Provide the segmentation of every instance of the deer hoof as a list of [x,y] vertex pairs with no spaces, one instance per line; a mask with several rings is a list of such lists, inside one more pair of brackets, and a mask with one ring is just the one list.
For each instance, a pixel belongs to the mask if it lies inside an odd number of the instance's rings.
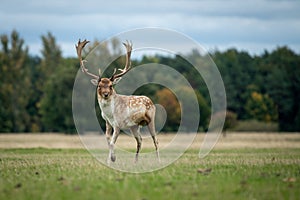
[[115,162],[116,158],[116,156],[115,155],[111,155],[111,161],[114,162]]
[[138,162],[138,158],[139,154],[137,153],[135,157],[135,164],[139,163]]

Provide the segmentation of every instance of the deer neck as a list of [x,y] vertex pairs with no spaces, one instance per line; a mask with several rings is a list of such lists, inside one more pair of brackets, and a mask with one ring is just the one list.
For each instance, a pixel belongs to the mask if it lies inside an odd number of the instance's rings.
[[101,95],[98,95],[98,102],[100,107],[102,111],[109,109],[111,109],[112,110],[116,102],[118,102],[119,95],[114,91],[108,99],[102,98]]
[[104,119],[109,122],[113,127],[116,123],[114,115],[116,110],[115,110],[119,101],[119,95],[115,93],[114,93],[109,97],[111,98],[106,99],[102,98],[98,98],[99,107],[100,107],[103,119]]

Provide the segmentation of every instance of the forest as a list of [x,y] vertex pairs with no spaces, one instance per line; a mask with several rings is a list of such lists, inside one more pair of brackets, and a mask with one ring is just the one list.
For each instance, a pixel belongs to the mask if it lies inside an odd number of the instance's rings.
[[[10,34],[1,34],[0,55],[0,133],[21,132],[58,132],[72,134],[76,133],[72,112],[72,93],[75,77],[80,67],[77,57],[63,57],[61,49],[54,36],[50,32],[41,36],[42,47],[40,56],[29,54],[29,49],[24,40],[17,31],[13,30]],[[239,51],[234,48],[221,51],[216,50],[208,55],[213,59],[221,74],[225,86],[227,102],[227,112],[224,130],[253,131],[259,131],[255,128],[261,127],[260,131],[268,131],[270,126],[273,131],[300,131],[300,55],[292,50],[287,46],[279,46],[271,52],[266,51],[260,55],[252,55],[245,51]],[[199,124],[199,131],[206,131],[211,116],[210,101],[207,87],[203,81],[180,55],[174,57],[159,55],[154,55],[132,60],[132,65],[137,66],[148,63],[158,63],[170,66],[187,78],[195,91],[201,112],[201,120]],[[179,125],[181,115],[179,107],[179,103],[170,90],[157,85],[139,87],[135,93],[149,96],[157,104],[161,104],[169,114],[162,131],[169,132],[176,131]],[[111,53],[123,51],[122,43],[116,40],[113,51],[104,48],[101,53]],[[116,66],[121,66],[125,63],[123,58],[119,58],[111,65]],[[197,51],[192,51],[187,56],[192,59],[201,56]],[[93,46],[97,45],[99,41],[94,41]],[[99,119],[100,123],[104,123]]]

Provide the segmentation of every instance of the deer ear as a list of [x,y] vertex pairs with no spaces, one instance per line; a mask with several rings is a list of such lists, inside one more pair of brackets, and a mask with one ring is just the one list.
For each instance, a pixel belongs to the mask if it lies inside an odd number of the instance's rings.
[[120,78],[116,78],[113,82],[113,85],[117,84],[122,78],[123,77],[118,77]]
[[91,79],[91,83],[96,86],[98,85],[98,80],[96,79]]

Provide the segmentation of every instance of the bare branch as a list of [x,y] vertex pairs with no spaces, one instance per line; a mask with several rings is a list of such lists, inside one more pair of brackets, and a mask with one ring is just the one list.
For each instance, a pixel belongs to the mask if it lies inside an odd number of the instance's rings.
[[86,40],[85,40],[81,42],[79,38],[78,44],[76,45],[75,45],[77,52],[78,57],[80,61],[80,66],[82,70],[82,72],[83,72],[92,77],[98,80],[100,77],[96,75],[89,72],[88,73],[88,69],[85,67],[84,62],[88,62],[87,61],[82,59],[82,51],[86,44],[90,42]]
[[131,42],[125,41],[127,42],[122,44],[125,46],[126,50],[126,61],[124,69],[119,69],[118,70],[122,71],[120,72],[122,73],[116,74],[117,70],[116,68],[115,70],[114,68],[114,72],[110,79],[112,81],[116,79],[117,78],[121,77],[127,73],[131,68],[131,59],[130,61],[131,56],[132,46],[133,46]]

